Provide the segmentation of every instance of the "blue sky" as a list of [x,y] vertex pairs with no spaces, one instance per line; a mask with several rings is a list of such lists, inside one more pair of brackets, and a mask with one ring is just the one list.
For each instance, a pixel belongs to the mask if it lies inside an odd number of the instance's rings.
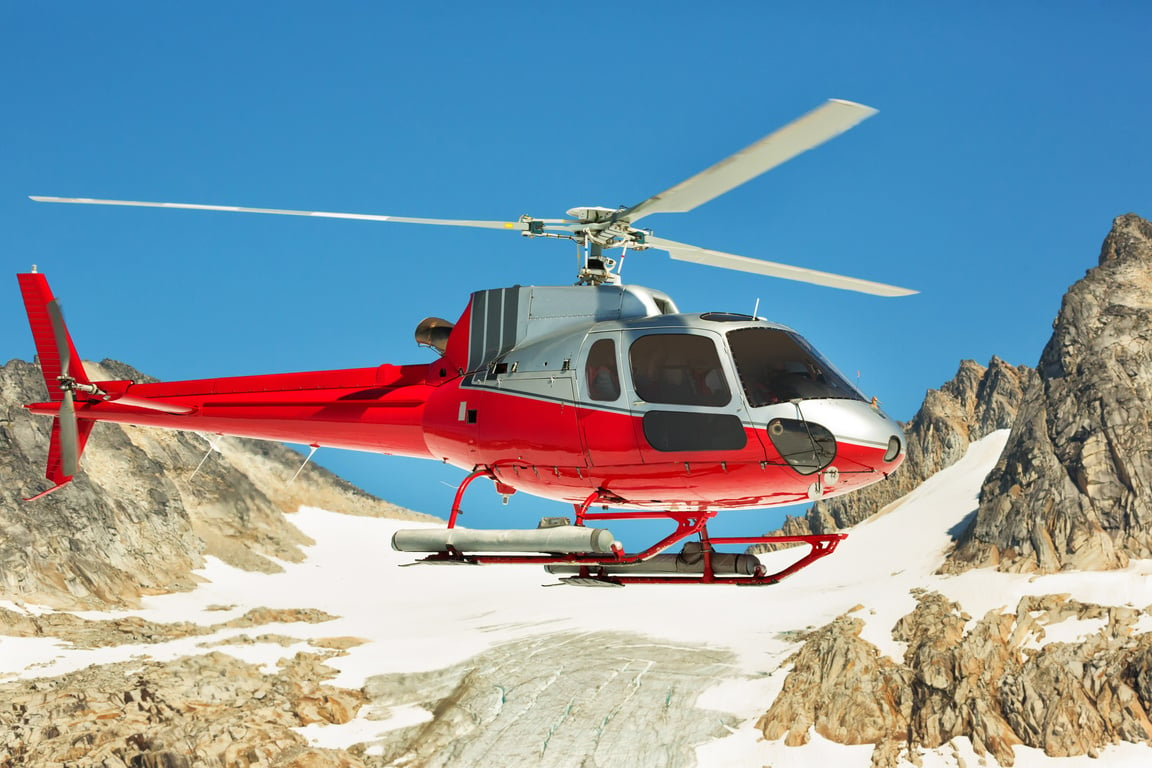
[[[38,264],[60,296],[82,356],[117,358],[163,380],[427,361],[411,332],[427,314],[456,319],[472,290],[512,284],[566,284],[575,262],[568,243],[526,240],[501,232],[261,216],[35,204],[29,194],[178,201],[451,218],[555,217],[574,205],[631,205],[710,165],[832,97],[864,102],[881,111],[855,130],[690,213],[653,216],[643,223],[662,236],[726,251],[917,288],[917,297],[882,299],[674,262],[654,251],[628,257],[625,279],[669,291],[685,311],[753,310],[798,329],[898,419],[911,419],[927,391],[950,379],[962,358],[1035,364],[1065,289],[1093,265],[1113,217],[1129,211],[1152,217],[1152,155],[1149,151],[1152,6],[1144,2],[884,3],[728,3],[634,2],[622,6],[530,3],[194,3],[5,3],[0,10],[0,260],[10,274]],[[415,509],[445,512],[460,471],[428,463],[321,450],[317,459],[377,494]],[[33,351],[14,278],[0,304],[0,359],[31,358]],[[524,520],[564,511],[518,497],[509,509]],[[775,520],[772,514],[750,511],[731,524],[753,534]],[[482,491],[470,508],[490,509]]]

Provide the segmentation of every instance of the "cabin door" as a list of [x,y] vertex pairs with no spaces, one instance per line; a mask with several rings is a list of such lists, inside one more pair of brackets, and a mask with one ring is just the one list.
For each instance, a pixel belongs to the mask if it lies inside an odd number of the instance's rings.
[[636,440],[643,462],[653,464],[676,462],[681,463],[760,462],[764,457],[763,446],[748,423],[749,418],[723,338],[713,333],[683,329],[623,333],[622,354],[626,359],[630,375],[624,388],[632,414]]
[[577,371],[579,396],[578,420],[589,464],[596,467],[626,466],[640,464],[642,460],[637,442],[625,386],[626,370],[622,365],[620,332],[589,333],[581,351]]

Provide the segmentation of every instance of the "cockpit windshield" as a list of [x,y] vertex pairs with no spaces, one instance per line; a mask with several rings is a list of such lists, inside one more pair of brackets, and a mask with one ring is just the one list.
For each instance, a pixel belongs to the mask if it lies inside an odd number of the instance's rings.
[[798,399],[844,398],[862,400],[862,395],[800,337],[785,330],[769,328],[741,328],[727,334],[738,374],[750,406],[757,407]]

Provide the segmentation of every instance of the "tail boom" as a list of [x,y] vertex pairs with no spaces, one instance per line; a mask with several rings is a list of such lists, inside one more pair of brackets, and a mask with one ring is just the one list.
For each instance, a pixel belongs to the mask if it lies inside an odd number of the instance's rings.
[[424,408],[432,389],[429,365],[396,366],[139,384],[132,381],[91,381],[83,366],[45,276],[35,271],[17,275],[49,400],[25,406],[32,412],[53,417],[46,477],[54,486],[28,500],[49,494],[71,482],[95,422],[99,421],[214,433],[432,459],[423,431]]
[[[138,384],[127,381],[102,381],[94,383],[106,394],[99,400],[77,401],[76,416],[81,424],[101,421],[202,432],[426,458],[432,457],[424,439],[423,414],[429,391],[426,365],[385,367]],[[58,403],[37,403],[27,406],[34,414],[57,415]]]

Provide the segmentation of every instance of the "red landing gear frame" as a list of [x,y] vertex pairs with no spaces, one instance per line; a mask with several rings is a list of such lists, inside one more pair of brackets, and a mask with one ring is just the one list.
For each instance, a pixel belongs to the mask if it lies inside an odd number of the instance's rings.
[[[761,536],[710,538],[707,531],[707,522],[716,515],[717,511],[607,512],[588,512],[592,505],[607,500],[599,489],[574,507],[576,515],[575,525],[582,526],[589,520],[672,519],[677,525],[675,531],[646,549],[634,554],[616,550],[611,553],[527,554],[472,554],[459,552],[450,546],[447,551],[432,554],[420,561],[430,563],[564,565],[580,565],[579,574],[561,579],[572,584],[588,586],[620,586],[630,584],[728,584],[759,586],[774,584],[833,552],[847,534]],[[712,561],[714,545],[755,544],[805,543],[810,546],[809,552],[790,566],[769,574],[759,565],[751,575],[721,575],[714,572]],[[699,535],[702,559],[702,572],[687,574],[631,574],[609,573],[607,568],[640,563],[692,535]],[[489,469],[477,469],[458,486],[447,528],[454,528],[462,511],[460,505],[465,490],[477,477],[488,477],[496,482],[494,474]]]

